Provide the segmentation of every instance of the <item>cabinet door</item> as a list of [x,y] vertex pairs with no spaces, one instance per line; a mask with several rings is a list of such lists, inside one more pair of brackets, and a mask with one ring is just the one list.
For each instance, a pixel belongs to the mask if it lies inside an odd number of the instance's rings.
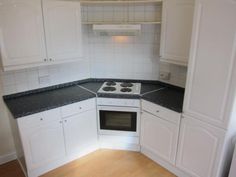
[[49,60],[66,60],[77,59],[82,56],[82,48],[81,43],[82,39],[81,30],[81,14],[80,3],[77,1],[73,1],[59,0],[61,1],[53,0],[43,0],[43,8],[45,24],[45,29],[47,45],[47,49]]
[[225,132],[222,130],[211,126],[207,124],[197,120],[189,118],[184,118],[181,123],[180,134],[180,138],[178,147],[177,162],[177,166],[188,174],[193,177],[218,177],[218,166],[220,162],[219,158],[222,152],[222,146],[224,138]]
[[22,130],[22,137],[27,166],[30,170],[43,166],[52,162],[55,160],[62,158],[65,156],[65,148],[63,131],[62,122],[60,121],[53,121],[38,126]]
[[226,108],[231,108],[226,99],[230,98],[229,92],[231,85],[232,69],[235,68],[234,63],[236,52],[236,1],[232,0],[196,0],[196,8],[194,18],[194,27],[192,39],[190,59],[188,71],[187,83],[185,92],[184,109],[184,113],[191,116],[223,128],[227,127],[229,116],[225,115]]
[[97,121],[96,114],[96,109],[88,111],[67,118],[67,119],[64,120],[64,127],[66,146],[66,150],[68,154],[77,154],[83,151],[86,151],[86,148],[96,145],[97,141],[97,126],[96,119]]
[[177,146],[178,132],[179,127],[176,125],[160,118],[148,113],[144,112],[143,112],[141,116],[141,145],[154,153],[165,160],[173,164],[175,164],[175,159]]
[[42,17],[41,0],[19,0],[15,1],[5,0],[1,0],[0,7],[0,43],[1,57],[3,61],[3,66],[21,65],[30,64],[41,62],[46,58],[46,53],[44,37],[43,21]]
[[187,65],[187,64],[189,57],[190,45],[192,29],[193,20],[194,6],[194,0],[164,0],[163,3],[162,25],[161,36],[161,46],[160,50],[161,60],[164,61],[176,64],[183,65]]

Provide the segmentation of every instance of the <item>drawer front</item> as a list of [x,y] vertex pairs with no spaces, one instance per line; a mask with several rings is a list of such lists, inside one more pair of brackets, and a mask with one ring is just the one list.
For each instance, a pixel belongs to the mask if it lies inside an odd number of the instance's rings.
[[70,116],[86,111],[93,109],[95,109],[96,105],[95,99],[93,99],[95,98],[83,101],[76,103],[71,104],[66,106],[61,107],[61,112],[62,118],[66,118],[66,117]]
[[154,115],[159,117],[176,124],[180,124],[179,123],[181,117],[181,114],[168,109],[153,103],[143,100],[142,101],[142,110],[150,113]]
[[57,109],[50,109],[52,110],[42,112],[27,116],[17,119],[17,120],[20,125],[21,126],[26,127],[30,127],[39,126],[45,123],[58,120],[59,122],[61,118],[60,113],[60,108],[55,108]]

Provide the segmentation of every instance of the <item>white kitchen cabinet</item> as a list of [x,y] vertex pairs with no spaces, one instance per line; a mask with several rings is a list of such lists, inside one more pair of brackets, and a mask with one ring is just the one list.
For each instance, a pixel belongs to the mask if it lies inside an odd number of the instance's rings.
[[81,22],[81,16],[80,3],[75,1],[58,0],[16,0],[18,1],[1,0],[0,7],[0,52],[4,70],[12,70],[33,67],[44,65],[48,65],[79,60],[82,56],[82,45]]
[[97,149],[98,148],[97,125],[96,99],[93,98],[76,103],[34,114],[17,119],[17,123],[19,130],[20,140],[22,144],[25,158],[26,159],[27,173],[29,177],[36,177],[78,158]]
[[67,118],[63,120],[65,136],[66,150],[69,156],[70,155],[77,154],[82,151],[88,149],[86,148],[91,147],[97,145],[97,134],[96,109],[92,109],[92,110],[87,111]]
[[190,45],[192,29],[194,9],[194,0],[163,0],[162,17],[161,41],[160,53],[161,61],[162,61],[174,64],[187,66],[189,58]]
[[219,176],[219,164],[221,164],[221,159],[222,149],[224,141],[225,131],[198,120],[187,117],[187,118],[182,119],[181,123],[179,143],[178,145],[177,166],[179,168],[193,177],[215,177]]
[[15,1],[5,0],[1,0],[0,5],[0,52],[2,60],[3,65],[6,70],[10,67],[28,64],[34,64],[43,62],[46,57],[46,53],[44,33],[42,12],[41,5],[41,0],[19,0]]
[[55,0],[43,0],[43,10],[45,26],[45,32],[46,36],[47,46],[48,57],[50,61],[61,61],[77,59],[82,57],[82,45],[81,22],[81,14],[80,3],[77,1],[69,1],[63,0],[59,1]]
[[27,169],[31,170],[39,168],[53,162],[58,159],[65,157],[65,149],[63,129],[62,121],[60,119],[60,109],[55,109],[41,113],[19,119],[18,122],[19,127],[23,146],[24,150],[27,167]]
[[236,1],[232,0],[196,0],[195,5],[194,23],[190,56],[190,57],[184,103],[184,114],[201,120],[225,129],[227,128],[230,116],[226,113],[231,109],[230,100],[234,96],[230,95],[232,92],[233,65],[235,61],[236,49],[236,23],[235,19],[236,15]]
[[165,161],[169,164],[175,165],[178,137],[181,114],[158,105],[148,101],[142,100],[141,104],[142,108],[141,121],[141,151],[147,155],[158,163],[166,165],[161,162]]
[[177,150],[178,130],[180,128],[176,125],[159,117],[158,117],[146,112],[143,112],[141,116],[141,146],[151,151],[163,159],[172,164],[175,164],[176,150]]

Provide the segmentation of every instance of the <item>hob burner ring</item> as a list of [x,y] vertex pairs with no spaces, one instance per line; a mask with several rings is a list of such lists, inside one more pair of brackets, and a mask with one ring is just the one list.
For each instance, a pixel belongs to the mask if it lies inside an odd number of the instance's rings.
[[127,82],[123,82],[125,83],[121,83],[120,86],[123,87],[132,87],[133,85],[134,84]]
[[116,88],[114,87],[104,87],[103,90],[106,91],[111,91],[111,92],[116,90]]
[[133,90],[129,88],[123,88],[119,91],[124,92],[131,92]]

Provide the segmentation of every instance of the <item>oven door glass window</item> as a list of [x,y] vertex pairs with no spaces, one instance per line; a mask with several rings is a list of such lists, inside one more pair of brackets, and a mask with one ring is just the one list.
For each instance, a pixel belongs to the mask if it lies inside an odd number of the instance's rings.
[[136,132],[137,114],[136,112],[124,112],[108,111],[100,110],[100,129],[109,130],[129,131],[131,131]]

